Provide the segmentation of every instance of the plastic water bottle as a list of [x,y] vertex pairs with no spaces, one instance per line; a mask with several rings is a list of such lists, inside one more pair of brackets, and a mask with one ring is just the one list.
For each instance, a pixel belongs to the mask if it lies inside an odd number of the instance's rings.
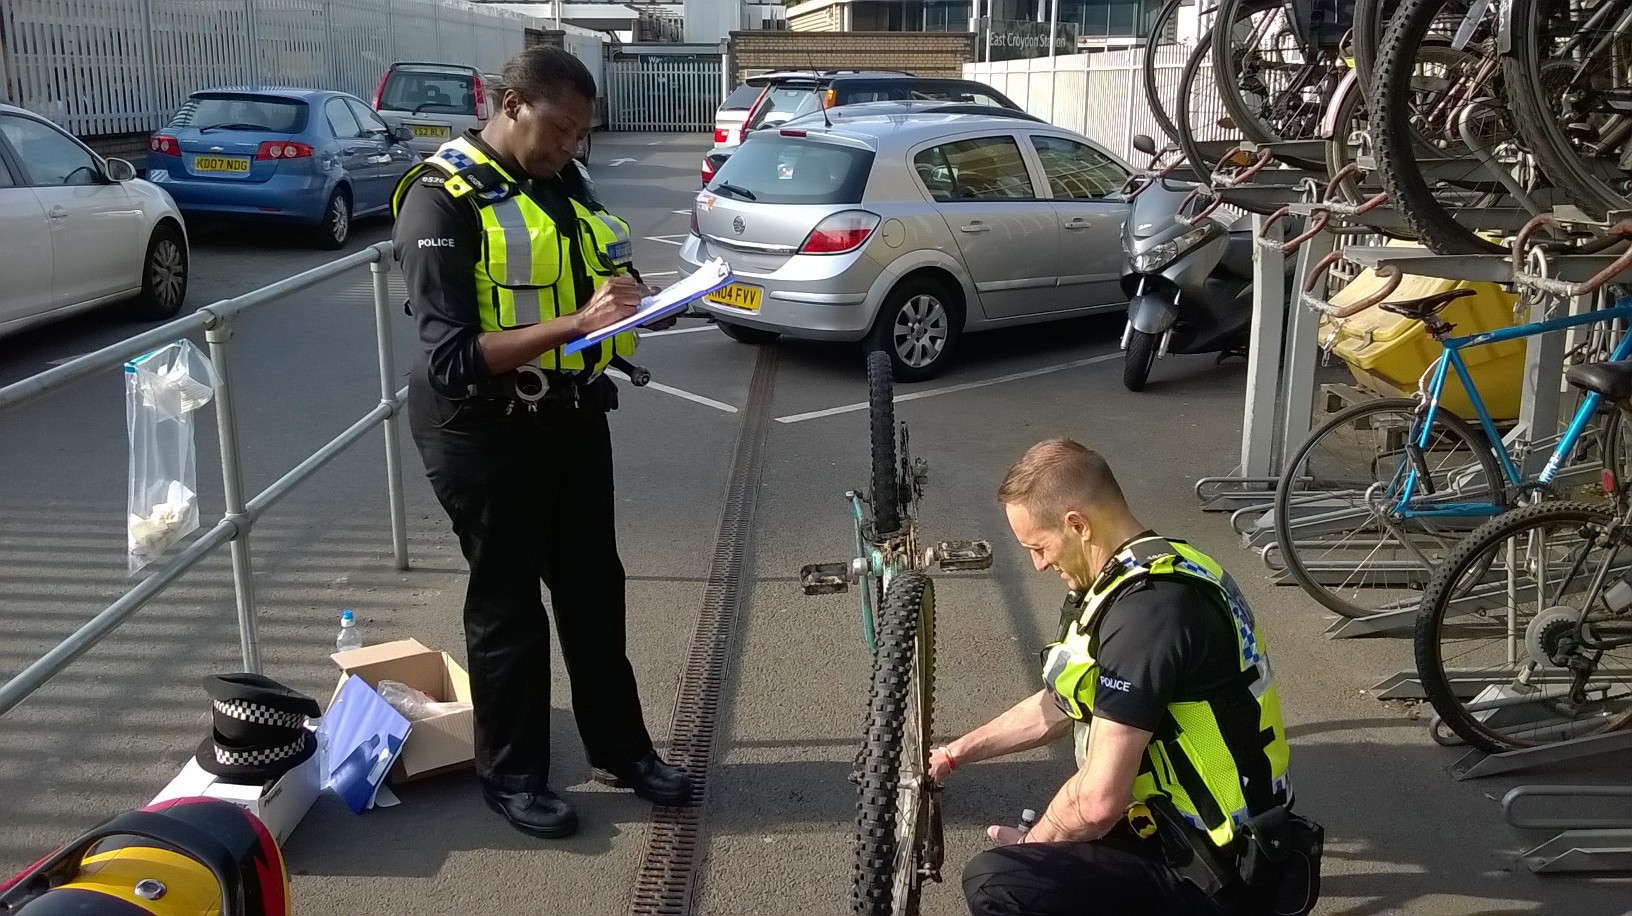
[[1030,828],[1036,824],[1039,818],[1038,814],[1034,809],[1026,808],[1022,812],[1019,824],[1018,823],[1017,828],[1022,835],[1028,833]]
[[360,626],[356,622],[353,609],[344,609],[341,616],[341,626],[336,642],[337,651],[346,651],[361,648],[364,644]]

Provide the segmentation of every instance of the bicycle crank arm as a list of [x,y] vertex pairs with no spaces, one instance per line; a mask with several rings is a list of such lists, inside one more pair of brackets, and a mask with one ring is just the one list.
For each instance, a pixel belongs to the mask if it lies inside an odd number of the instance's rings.
[[991,567],[993,559],[992,549],[989,543],[983,540],[963,540],[959,541],[945,541],[929,549],[926,558],[926,565],[935,564],[945,571],[970,570],[984,570]]

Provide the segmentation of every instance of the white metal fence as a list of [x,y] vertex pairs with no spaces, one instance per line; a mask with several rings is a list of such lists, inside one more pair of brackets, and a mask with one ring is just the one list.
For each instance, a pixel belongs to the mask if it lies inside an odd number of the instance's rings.
[[720,60],[672,60],[654,56],[610,61],[606,65],[608,117],[608,129],[622,131],[712,131],[715,112],[723,98],[722,67]]
[[388,65],[397,59],[459,63],[493,69],[522,48],[529,17],[455,0],[0,0],[0,73],[4,98],[52,119],[76,134],[90,136],[150,131],[162,126],[192,90],[223,85],[282,85],[343,90],[368,98]]
[[[1021,105],[1027,112],[1094,139],[1125,158],[1134,159],[1132,136],[1150,134],[1161,145],[1169,142],[1151,112],[1143,87],[1143,48],[1034,59],[964,65],[965,76],[988,83]],[[1154,67],[1159,96],[1171,115],[1177,117],[1176,101],[1183,71],[1193,49],[1187,43],[1163,47]],[[1192,88],[1196,97],[1191,104],[1196,120],[1211,127],[1223,119],[1223,109],[1206,64]],[[1200,139],[1226,139],[1220,128],[1203,130]]]

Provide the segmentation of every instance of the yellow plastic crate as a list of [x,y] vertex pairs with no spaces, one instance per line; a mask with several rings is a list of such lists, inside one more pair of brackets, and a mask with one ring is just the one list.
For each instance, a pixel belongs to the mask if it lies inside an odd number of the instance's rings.
[[[1323,317],[1319,340],[1324,344],[1336,333],[1332,353],[1345,362],[1359,386],[1383,397],[1409,396],[1415,392],[1422,375],[1444,350],[1426,331],[1422,323],[1372,307],[1339,323]],[[1407,275],[1389,301],[1413,299],[1455,289],[1475,289],[1476,295],[1453,301],[1440,315],[1454,327],[1453,336],[1463,336],[1512,326],[1517,297],[1495,284],[1457,281]],[[1515,419],[1519,416],[1526,345],[1523,339],[1463,348],[1461,355],[1488,411],[1498,421]],[[1369,270],[1362,273],[1330,299],[1335,307],[1351,304],[1374,293],[1385,281]],[[1453,368],[1447,374],[1441,405],[1471,422],[1475,415],[1471,401]]]

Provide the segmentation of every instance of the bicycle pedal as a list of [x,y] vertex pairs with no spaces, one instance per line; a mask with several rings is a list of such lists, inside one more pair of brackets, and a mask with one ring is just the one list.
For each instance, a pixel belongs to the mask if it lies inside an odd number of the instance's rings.
[[847,592],[849,585],[849,564],[842,563],[809,564],[802,568],[800,574],[801,585],[805,595],[837,594]]
[[934,560],[942,570],[950,571],[961,570],[987,570],[992,564],[993,556],[990,544],[983,540],[942,541],[934,549]]

